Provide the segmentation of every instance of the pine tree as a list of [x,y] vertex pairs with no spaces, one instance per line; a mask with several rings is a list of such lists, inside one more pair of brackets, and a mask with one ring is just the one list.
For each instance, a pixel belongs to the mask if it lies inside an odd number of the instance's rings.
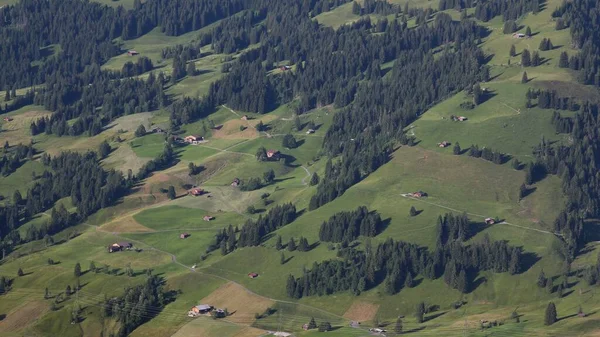
[[521,262],[520,258],[521,254],[519,250],[520,249],[514,248],[512,252],[511,257],[509,263],[509,272],[512,276],[521,272]]
[[23,272],[22,268],[19,268],[17,274],[20,278],[21,277],[24,276],[24,272]]
[[280,260],[280,264],[282,265],[285,264],[286,261],[285,256],[283,252],[281,252]]
[[569,66],[569,57],[566,51],[562,51],[560,55],[559,62],[558,66],[561,68],[568,68]]
[[414,285],[413,276],[412,278],[412,273],[408,272],[406,277],[405,280],[405,287],[410,288],[412,288]]
[[174,187],[175,186],[170,185],[168,188],[167,196],[170,200],[174,200],[176,197],[176,193]]
[[196,69],[195,62],[191,61],[190,61],[187,66],[187,67],[186,71],[188,76],[195,76],[196,74]]
[[293,237],[291,237],[287,245],[287,250],[290,251],[295,251],[297,247]]
[[263,173],[263,178],[265,182],[265,184],[269,185],[270,184],[275,180],[275,173],[273,169],[272,168],[267,171]]
[[520,187],[519,194],[519,199],[523,199],[527,194],[528,190],[527,186],[523,183],[522,183]]
[[5,102],[10,101],[11,97],[10,95],[10,91],[7,89],[6,91],[4,100]]
[[310,186],[314,186],[318,184],[320,179],[318,174],[316,173],[318,172],[314,172],[311,178],[310,182]]
[[403,323],[401,318],[399,317],[398,317],[395,324],[394,329],[394,333],[399,334],[397,335],[402,334],[403,330]]
[[111,151],[111,147],[110,146],[106,140],[104,140],[99,146],[99,152],[100,158],[105,158],[109,155]]
[[409,211],[409,215],[412,217],[416,216],[418,213],[418,212],[414,206],[411,206],[410,210]]
[[134,134],[136,138],[137,137],[141,137],[145,135],[146,134],[146,130],[144,126],[145,125],[139,125]]
[[82,273],[81,270],[81,266],[79,262],[77,262],[74,268],[74,276],[76,277],[80,277]]
[[65,294],[68,296],[71,295],[72,291],[71,286],[69,285],[67,285],[65,290]]
[[48,288],[45,288],[44,299],[48,299],[50,296],[50,294]]
[[96,272],[96,267],[94,262],[92,260],[89,265],[89,270],[93,272]]
[[540,65],[541,63],[541,58],[538,51],[534,51],[532,55],[531,64],[531,65],[535,67]]
[[222,240],[220,244],[220,251],[222,256],[224,256],[228,254],[227,245],[225,240]]
[[295,128],[298,132],[302,130],[302,126],[303,126],[301,121],[299,117],[296,115],[294,119],[294,122]]
[[283,247],[282,243],[282,239],[281,236],[278,235],[275,247],[276,247],[277,250],[281,250]]
[[521,167],[521,162],[516,158],[514,158],[512,162],[512,168],[515,170],[519,170]]
[[415,314],[416,320],[418,323],[422,323],[424,322],[425,306],[424,302],[421,302],[417,305]]
[[313,329],[317,328],[317,325],[315,320],[314,317],[311,317],[310,322],[308,324],[308,329]]
[[528,80],[527,72],[525,71],[522,76],[521,83],[525,84],[529,81]]
[[473,104],[478,105],[482,102],[482,93],[480,85],[478,83],[473,86]]
[[524,49],[521,54],[521,65],[524,67],[530,67],[531,65],[531,55],[528,49]]
[[551,301],[546,308],[544,324],[548,326],[554,324],[557,320],[557,313],[555,304]]
[[461,148],[458,142],[456,142],[453,148],[453,154],[456,155],[460,155],[461,153]]
[[527,37],[531,37],[532,33],[531,29],[528,25],[526,28],[525,34]]
[[510,51],[509,53],[510,57],[515,57],[516,55],[516,48],[514,44],[512,45],[511,46]]
[[330,323],[326,321],[320,324],[319,327],[318,331],[321,332],[325,332],[330,331],[332,327]]

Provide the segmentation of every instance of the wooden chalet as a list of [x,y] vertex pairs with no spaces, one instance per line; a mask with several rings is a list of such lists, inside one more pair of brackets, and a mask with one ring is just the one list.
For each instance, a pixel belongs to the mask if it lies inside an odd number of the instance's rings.
[[2,119],[6,122],[9,122],[13,120],[13,118],[9,117],[5,117]]
[[280,152],[277,150],[268,150],[266,153],[268,159],[276,160],[279,159],[280,155]]
[[204,194],[206,192],[201,188],[192,188],[188,193],[194,196],[200,196]]
[[314,129],[310,129],[308,130],[307,130],[306,134],[311,134],[315,133],[315,130]]
[[495,224],[496,221],[494,219],[490,218],[486,218],[484,221],[486,225],[491,225]]
[[125,250],[130,250],[133,246],[133,244],[129,242],[118,242],[116,243],[111,244],[113,245],[108,246],[108,252],[110,253]]
[[442,141],[441,143],[438,143],[438,147],[443,148],[445,148],[449,146],[450,144],[450,143],[446,141]]
[[194,145],[200,143],[198,142],[204,141],[204,137],[203,136],[195,135],[189,135],[184,138],[184,141],[185,143],[194,144]]
[[138,54],[140,53],[134,50],[130,50],[126,53],[130,56],[140,55]]
[[418,192],[413,192],[408,194],[408,196],[415,198],[420,198],[425,197],[428,195],[425,192],[421,191],[416,191]]
[[254,272],[252,272],[248,274],[248,277],[252,279],[256,278],[260,275]]
[[180,235],[180,239],[185,239],[191,235],[188,233],[181,233]]
[[231,186],[235,187],[239,186],[241,182],[239,178],[234,178],[234,179],[231,184]]
[[188,313],[188,316],[193,317],[200,315],[204,315],[210,313],[211,310],[212,312],[213,306],[205,304],[201,304],[191,308]]
[[214,220],[214,217],[212,216],[207,215],[203,217],[204,222],[205,221],[209,221]]
[[246,120],[250,120],[249,119],[248,115],[243,115],[241,118],[241,120],[248,121]]

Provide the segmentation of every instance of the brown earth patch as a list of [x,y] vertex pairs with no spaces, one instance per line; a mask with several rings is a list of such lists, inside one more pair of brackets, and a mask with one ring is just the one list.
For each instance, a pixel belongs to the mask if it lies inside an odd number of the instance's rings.
[[[251,139],[258,138],[259,134],[257,130],[253,127],[252,121],[244,121],[240,119],[230,120],[224,123],[222,127],[218,130],[213,130],[212,137],[216,139]],[[246,128],[242,131],[240,131],[240,126],[244,126]]]
[[37,320],[42,314],[48,310],[48,306],[45,302],[41,301],[32,301],[34,302],[29,302],[19,307],[7,315],[6,318],[0,321],[0,332],[4,332],[15,331],[19,330],[27,326],[31,323]]
[[103,231],[112,232],[153,232],[153,230],[140,224],[131,216],[125,216],[127,217],[120,218],[112,221],[100,227]]
[[251,293],[241,286],[233,282],[229,282],[216,290],[208,296],[201,300],[200,303],[207,303],[217,308],[227,308],[229,313],[233,314],[226,319],[233,322],[247,324],[251,324],[255,319],[255,313],[262,313],[275,302]]
[[348,310],[344,313],[343,317],[350,319],[354,321],[358,321],[360,322],[372,320],[375,316],[379,308],[380,305],[361,301],[354,301]]

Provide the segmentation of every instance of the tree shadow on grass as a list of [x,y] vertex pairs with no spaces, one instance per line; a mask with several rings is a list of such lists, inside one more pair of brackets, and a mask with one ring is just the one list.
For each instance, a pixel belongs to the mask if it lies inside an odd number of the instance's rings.
[[442,311],[444,312],[440,312],[424,317],[424,322],[427,322],[435,319],[442,316],[448,312],[446,311]]
[[530,252],[523,252],[521,256],[521,271],[518,273],[521,274],[527,271],[541,259],[536,253]]

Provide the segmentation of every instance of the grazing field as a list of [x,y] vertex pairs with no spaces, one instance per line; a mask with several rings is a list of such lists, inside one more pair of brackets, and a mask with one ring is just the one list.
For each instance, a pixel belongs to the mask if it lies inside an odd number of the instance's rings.
[[274,302],[251,293],[246,289],[235,283],[230,282],[222,286],[200,301],[202,303],[207,303],[217,308],[227,309],[230,314],[226,320],[236,323],[249,325],[254,322],[256,313],[261,314],[268,308],[272,306]]

